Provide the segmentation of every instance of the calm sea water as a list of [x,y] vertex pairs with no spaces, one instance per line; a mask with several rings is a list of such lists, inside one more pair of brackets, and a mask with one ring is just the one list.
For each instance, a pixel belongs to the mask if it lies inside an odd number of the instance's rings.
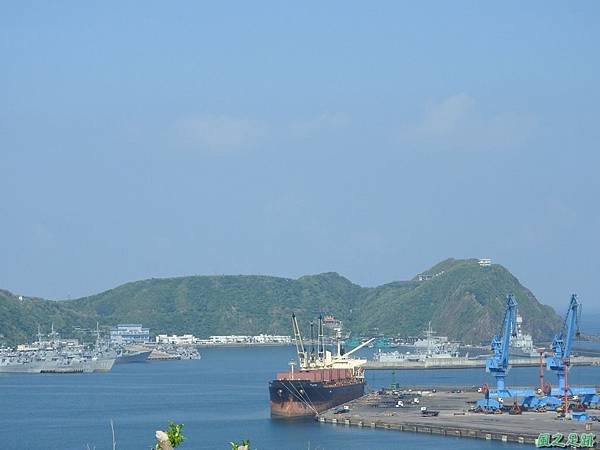
[[[184,433],[188,438],[181,449],[228,449],[230,440],[250,439],[254,448],[261,450],[316,450],[378,450],[436,448],[469,449],[522,449],[522,446],[477,440],[448,438],[390,431],[352,428],[320,424],[312,421],[288,423],[270,420],[267,384],[276,372],[286,369],[286,364],[295,354],[289,346],[268,348],[237,348],[203,349],[202,360],[122,365],[105,374],[49,375],[0,375],[0,449],[86,450],[87,446],[100,450],[112,448],[110,420],[114,421],[118,450],[149,449],[153,444],[155,430],[164,428],[169,418],[185,424]],[[488,380],[483,370],[445,370],[441,371],[399,371],[395,375],[398,382],[410,384],[445,384],[478,385]],[[512,369],[509,376],[510,383],[534,385],[538,379],[538,369]],[[569,378],[576,383],[597,383],[600,368],[575,368]],[[392,382],[391,372],[372,372],[367,375],[367,380],[374,389]]]

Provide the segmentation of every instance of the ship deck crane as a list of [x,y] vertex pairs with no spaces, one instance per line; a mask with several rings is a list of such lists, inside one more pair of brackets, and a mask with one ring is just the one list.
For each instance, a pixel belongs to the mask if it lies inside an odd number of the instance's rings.
[[323,361],[325,356],[325,344],[324,331],[323,316],[321,315],[319,316],[318,329],[317,354],[318,361]]
[[319,321],[317,327],[317,347],[315,353],[314,344],[314,323],[311,321],[310,343],[310,347],[305,347],[304,343],[296,315],[292,314],[291,319],[300,371],[315,368],[328,368],[336,366],[342,368],[354,369],[361,366],[366,360],[354,360],[349,357],[375,340],[373,337],[350,351],[345,353],[341,351],[340,341],[338,336],[337,354],[334,355],[325,349],[325,342],[323,320],[322,316],[319,317]]
[[293,331],[294,331],[294,338],[296,346],[299,361],[301,370],[308,366],[308,362],[307,353],[305,349],[302,337],[296,316],[293,312],[291,319]]
[[510,343],[511,337],[516,335],[517,329],[517,302],[512,294],[507,296],[505,312],[501,330],[501,335],[494,336],[491,343],[491,347],[493,354],[486,360],[486,372],[492,373],[496,379],[496,390],[490,390],[484,385],[485,399],[477,401],[477,406],[485,410],[497,410],[502,408],[502,401],[506,398],[527,397],[534,395],[532,390],[523,390],[507,389],[505,383],[506,374],[509,369],[509,359]]

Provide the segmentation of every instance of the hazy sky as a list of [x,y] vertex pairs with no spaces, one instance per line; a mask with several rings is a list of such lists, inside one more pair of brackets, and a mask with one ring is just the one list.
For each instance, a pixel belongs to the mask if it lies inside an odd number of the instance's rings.
[[596,2],[331,2],[33,2],[5,2],[0,18],[0,287],[29,295],[64,299],[94,293],[134,279],[191,274],[269,274],[292,277],[333,270],[364,286],[408,278],[447,257],[489,257],[511,269],[543,302],[558,306],[562,314],[574,290],[588,309],[599,309],[600,191],[600,3]]

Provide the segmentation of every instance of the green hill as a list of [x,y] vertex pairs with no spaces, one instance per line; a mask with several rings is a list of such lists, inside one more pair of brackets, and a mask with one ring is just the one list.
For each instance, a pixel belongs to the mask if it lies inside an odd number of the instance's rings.
[[426,328],[428,321],[441,334],[469,342],[488,341],[498,330],[503,314],[506,293],[514,293],[524,320],[524,328],[538,339],[549,338],[560,325],[560,320],[551,308],[540,304],[528,290],[503,266],[480,267],[476,260],[459,260],[449,259],[424,272],[424,282],[417,278],[404,282],[396,282],[373,288],[360,287],[334,272],[292,279],[264,276],[196,276],[162,279],[151,279],[129,283],[99,294],[74,300],[57,302],[38,299],[19,300],[8,292],[0,291],[0,324],[7,342],[22,341],[34,334],[38,323],[47,324],[50,320],[65,331],[75,326],[93,326],[97,320],[104,325],[128,322],[138,322],[150,327],[153,333],[193,333],[199,336],[215,334],[253,334],[264,333],[291,334],[289,318],[294,311],[304,325],[321,312],[334,315],[343,320],[346,328],[357,333],[369,333],[376,329],[387,334],[414,335]]
[[513,293],[518,303],[518,309],[524,320],[524,329],[533,335],[537,340],[550,338],[561,325],[561,320],[551,307],[540,304],[531,292],[520,284],[519,280],[501,265],[494,264],[490,267],[480,267],[477,260],[457,260],[449,259],[435,266],[422,274],[432,276],[430,280],[422,281],[413,280],[403,284],[393,283],[376,288],[368,294],[364,302],[368,307],[360,310],[360,316],[356,317],[354,325],[362,331],[376,326],[388,333],[397,328],[407,334],[416,334],[426,328],[430,319],[433,329],[444,335],[469,342],[487,341],[499,330],[504,311],[507,293]]
[[81,313],[73,310],[65,303],[29,297],[19,297],[5,290],[0,290],[0,333],[3,337],[3,343],[12,345],[30,341],[37,332],[38,323],[47,330],[52,322],[57,329],[72,331],[73,326],[85,326],[90,327],[96,324],[96,317],[88,317]]
[[305,276],[296,280],[265,276],[198,276],[163,279],[153,279],[129,283],[97,295],[67,302],[69,306],[85,315],[102,317],[104,323],[140,322],[157,332],[182,333],[192,333],[202,336],[214,334],[250,334],[269,333],[290,334],[290,314],[295,311],[301,320],[315,317],[321,311],[335,312],[342,320],[348,319],[349,312],[359,300],[363,289],[337,274],[327,273],[313,276]]

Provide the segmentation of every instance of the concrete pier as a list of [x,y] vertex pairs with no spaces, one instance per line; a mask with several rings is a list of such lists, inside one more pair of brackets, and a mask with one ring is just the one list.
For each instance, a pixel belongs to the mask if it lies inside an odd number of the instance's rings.
[[[556,412],[525,412],[521,415],[497,414],[485,414],[469,412],[469,407],[482,397],[482,393],[458,391],[452,392],[447,388],[438,392],[414,390],[403,397],[405,405],[411,403],[414,398],[418,398],[420,403],[404,407],[395,407],[398,397],[388,393],[383,394],[372,393],[346,404],[350,408],[346,413],[334,414],[339,407],[321,414],[318,421],[339,426],[354,426],[381,429],[425,433],[446,436],[475,438],[527,444],[534,444],[540,433],[561,433],[566,437],[571,433],[593,433],[600,432],[600,422],[581,422],[559,419]],[[440,412],[437,417],[425,417],[421,415],[421,406]],[[589,410],[588,414],[593,415],[597,411]]]
[[[435,369],[450,369],[473,368],[485,368],[486,360],[482,359],[456,358],[430,358],[423,361],[411,361],[405,360],[397,362],[390,362],[368,361],[364,367],[368,370],[412,370]],[[572,366],[600,366],[600,357],[582,356],[569,358]],[[510,363],[511,367],[535,367],[539,366],[539,359],[535,358],[511,358]]]

